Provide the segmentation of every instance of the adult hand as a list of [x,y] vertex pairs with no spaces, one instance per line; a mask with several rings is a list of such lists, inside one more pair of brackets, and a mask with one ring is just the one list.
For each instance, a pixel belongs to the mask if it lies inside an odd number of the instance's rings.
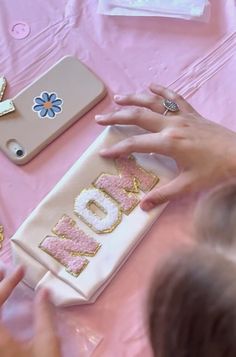
[[[48,292],[45,290],[40,290],[35,299],[34,317],[35,325],[35,334],[31,341],[23,342],[18,340],[13,337],[1,321],[0,322],[0,357],[57,357],[61,356],[59,342],[55,332],[55,328],[53,322],[52,310]],[[10,275],[5,278],[2,272],[0,272],[0,308],[3,305],[19,282],[23,279],[24,271],[22,268],[18,268]]]
[[[133,106],[118,111],[94,117],[99,125],[112,125],[116,124],[129,125],[136,125],[147,130],[147,134],[140,135],[131,137],[101,151],[101,156],[109,158],[115,158],[119,156],[129,155],[134,152],[150,153],[152,152],[172,157],[176,161],[179,171],[178,175],[170,182],[162,186],[155,188],[146,195],[141,203],[141,208],[148,211],[158,204],[163,203],[187,193],[200,191],[202,189],[211,187],[232,176],[236,176],[236,133],[204,118],[182,97],[170,89],[152,84],[150,87],[150,93],[133,94],[123,96],[117,95],[113,98],[117,104],[124,106]],[[168,99],[172,100],[178,104],[180,110],[175,113],[168,112],[166,116],[163,115],[165,109],[163,105],[163,99]]]

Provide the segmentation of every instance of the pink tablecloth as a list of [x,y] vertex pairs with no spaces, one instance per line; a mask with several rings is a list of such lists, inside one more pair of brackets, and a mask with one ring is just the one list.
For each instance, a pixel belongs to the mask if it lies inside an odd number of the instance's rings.
[[[228,107],[219,101],[214,105],[214,95],[224,95],[226,86],[217,87],[220,81],[230,73],[230,66],[235,50],[235,6],[233,1],[212,0],[212,16],[209,24],[157,18],[128,18],[100,16],[96,12],[97,2],[87,0],[52,0],[48,2],[37,0],[0,0],[0,74],[6,75],[9,85],[5,97],[14,95],[65,54],[77,56],[104,80],[110,92],[108,97],[47,148],[30,163],[23,167],[17,167],[0,154],[1,179],[0,184],[0,221],[4,224],[6,231],[6,239],[1,257],[4,262],[10,263],[9,238],[33,209],[102,130],[94,121],[95,113],[106,112],[113,108],[111,97],[112,93],[124,93],[142,90],[152,81],[166,85],[171,83],[192,101],[200,111],[215,120],[236,129],[233,119],[227,114]],[[144,321],[146,305],[145,301],[152,273],[168,252],[180,244],[191,241],[193,200],[189,199],[171,203],[125,265],[94,305],[73,308],[68,310],[79,323],[92,328],[105,338],[93,355],[106,357],[135,356],[151,356]],[[24,39],[14,39],[9,32],[13,24],[20,21],[28,23],[31,29],[29,36]],[[217,83],[217,77],[222,70],[226,72]],[[228,76],[228,84],[232,82]],[[233,91],[229,99],[233,99]]]

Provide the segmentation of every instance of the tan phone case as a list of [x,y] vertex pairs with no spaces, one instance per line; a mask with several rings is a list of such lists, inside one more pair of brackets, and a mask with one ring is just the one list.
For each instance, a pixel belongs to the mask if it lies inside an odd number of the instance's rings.
[[26,163],[41,151],[45,147],[102,99],[106,95],[106,90],[102,82],[76,58],[68,56],[63,58],[38,79],[12,99],[15,107],[15,111],[4,115],[0,118],[0,148],[13,162],[20,165]]

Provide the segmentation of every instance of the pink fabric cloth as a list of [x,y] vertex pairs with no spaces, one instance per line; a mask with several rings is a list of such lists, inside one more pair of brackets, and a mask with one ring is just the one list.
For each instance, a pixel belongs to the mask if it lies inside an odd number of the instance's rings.
[[[185,94],[202,114],[235,130],[236,122],[232,115],[235,92],[231,74],[235,69],[234,61],[235,43],[235,6],[233,1],[217,0],[212,1],[212,15],[209,24],[158,18],[135,18],[109,17],[98,15],[96,11],[97,3],[93,1],[80,0],[52,0],[48,2],[25,0],[20,1],[2,0],[0,10],[0,73],[6,76],[9,84],[6,94],[6,98],[14,95],[64,55],[70,54],[79,58],[104,80],[110,92],[109,96],[50,145],[30,163],[23,167],[17,167],[0,153],[1,180],[0,185],[0,220],[4,225],[6,232],[6,239],[0,257],[6,264],[11,262],[9,239],[26,217],[103,129],[94,123],[94,114],[115,109],[110,96],[114,93],[125,93],[144,90],[151,81],[166,85],[173,82],[172,87]],[[106,357],[151,356],[145,325],[146,304],[145,300],[153,272],[167,254],[181,244],[185,244],[191,242],[192,224],[192,211],[196,202],[190,199],[171,203],[124,266],[94,305],[73,308],[68,310],[78,322],[93,329],[105,338],[93,355]],[[14,39],[10,34],[11,25],[19,21],[27,22],[31,28],[30,36],[20,40]],[[70,355],[68,349],[65,357]]]

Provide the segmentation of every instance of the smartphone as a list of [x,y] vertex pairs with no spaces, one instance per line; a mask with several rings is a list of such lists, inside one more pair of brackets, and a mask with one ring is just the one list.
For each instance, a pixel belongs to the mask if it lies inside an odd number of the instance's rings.
[[22,165],[29,161],[51,142],[107,95],[103,82],[99,79],[83,64],[77,59],[67,55],[58,62],[39,78],[30,85],[15,96],[12,100],[16,110],[0,117],[0,148],[15,164]]

